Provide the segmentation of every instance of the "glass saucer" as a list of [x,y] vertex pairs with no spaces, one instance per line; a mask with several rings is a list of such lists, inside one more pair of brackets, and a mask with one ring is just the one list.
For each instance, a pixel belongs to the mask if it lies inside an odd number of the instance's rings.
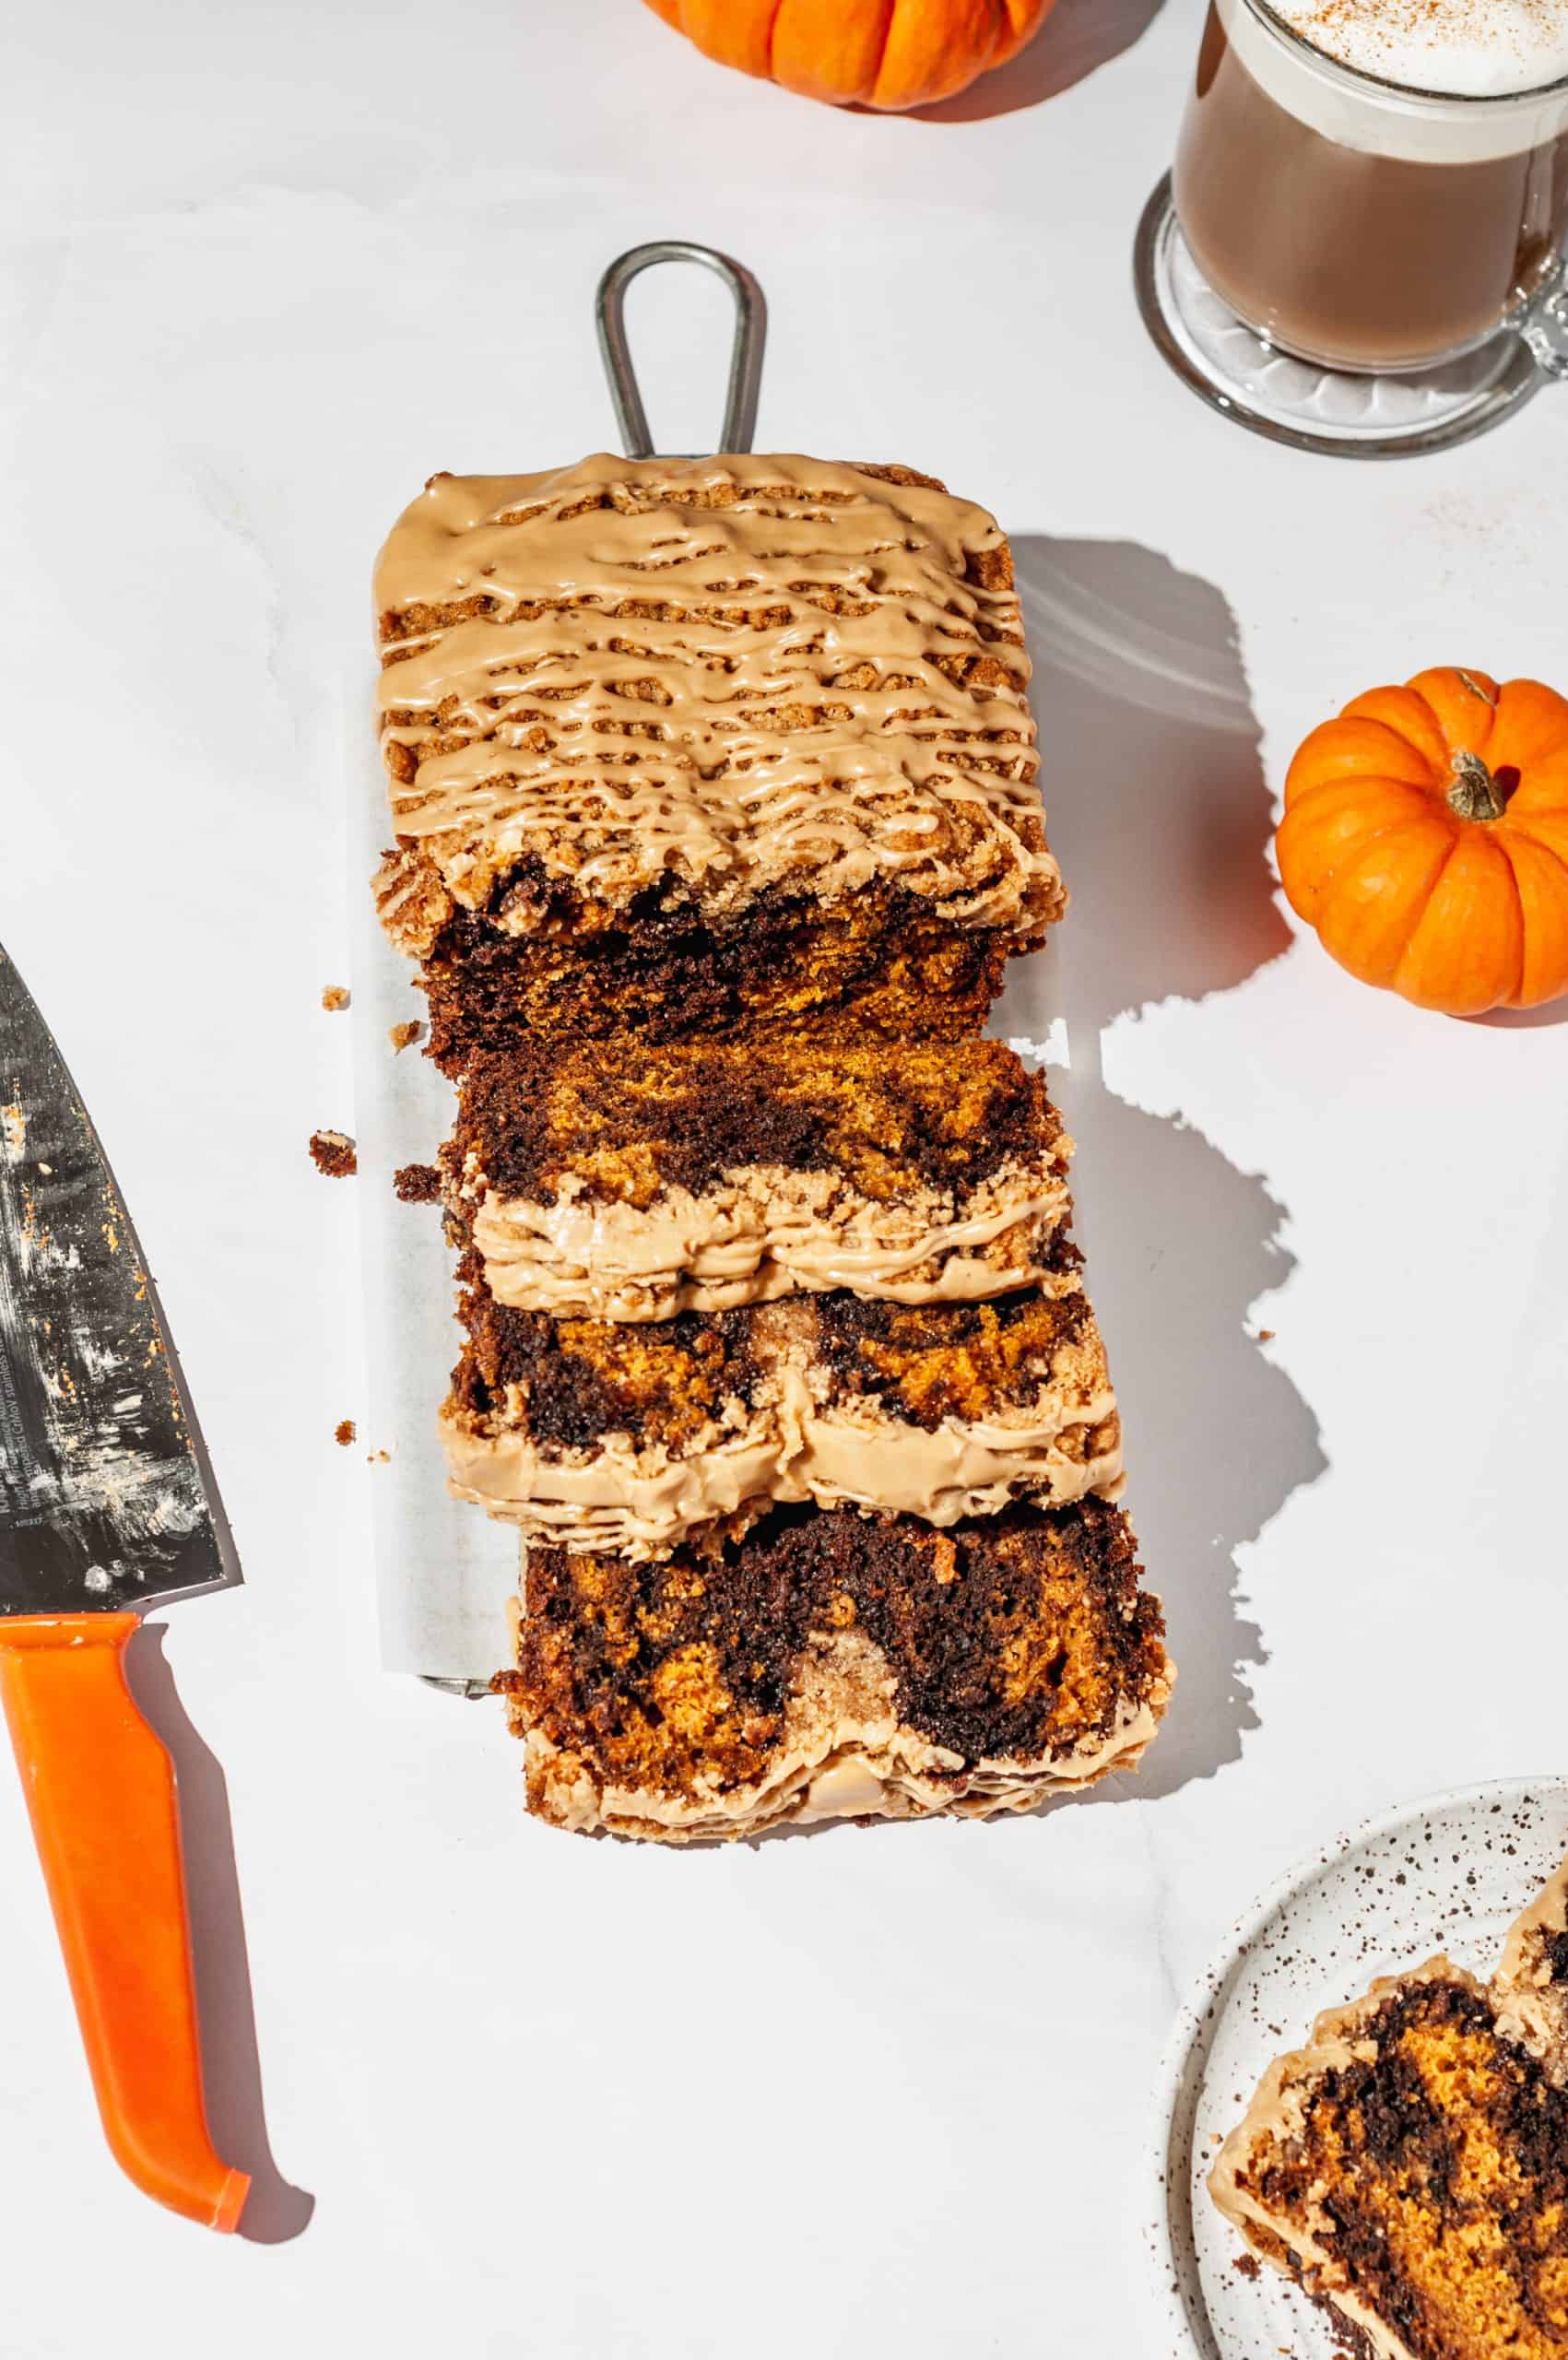
[[1140,222],[1135,252],[1135,283],[1144,322],[1163,357],[1188,385],[1212,407],[1256,432],[1301,449],[1345,457],[1382,459],[1434,452],[1465,442],[1501,422],[1538,392],[1544,380],[1521,338],[1506,329],[1468,355],[1426,372],[1373,375],[1336,372],[1297,360],[1269,344],[1232,313],[1201,275],[1176,220],[1168,172],[1151,195]]

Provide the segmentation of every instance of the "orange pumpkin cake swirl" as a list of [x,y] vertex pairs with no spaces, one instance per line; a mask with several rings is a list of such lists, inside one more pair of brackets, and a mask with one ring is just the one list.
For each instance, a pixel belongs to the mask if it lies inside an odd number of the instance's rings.
[[991,1298],[1040,1279],[1069,1210],[1067,1171],[1072,1148],[1039,1075],[999,1042],[982,1040],[957,1060],[946,1044],[891,1041],[642,1044],[631,1057],[616,1044],[521,1042],[513,1053],[477,1053],[463,1076],[457,1132],[442,1161],[450,1212],[479,1254],[485,1284],[499,1304],[565,1317],[642,1322],[836,1289],[905,1304]]
[[528,1808],[557,1826],[680,1842],[753,1836],[786,1822],[1015,1811],[1137,1764],[1166,1709],[1173,1680],[1159,1601],[1139,1590],[1132,1536],[1119,1509],[1090,1499],[1050,1514],[1018,1509],[939,1532],[911,1518],[869,1527],[853,1514],[783,1508],[716,1558],[686,1554],[651,1565],[534,1546],[525,1550],[515,1668],[496,1677],[514,1731],[524,1740]]
[[387,931],[423,963],[436,1056],[458,1066],[475,1044],[503,1046],[518,1029],[584,1037],[633,1027],[662,1037],[858,1021],[899,1033],[952,1038],[980,1026],[1008,953],[1036,944],[1065,900],[1045,839],[1020,608],[1007,542],[992,516],[912,472],[763,454],[633,462],[603,455],[532,477],[434,478],[393,530],[377,567],[382,735],[396,838],[376,888]]
[[575,1550],[654,1558],[713,1531],[738,1531],[778,1501],[915,1515],[941,1527],[1026,1499],[1061,1504],[1095,1490],[1114,1496],[1122,1482],[1121,1428],[1103,1350],[1069,1240],[1059,1234],[1041,1281],[992,1302],[905,1305],[834,1292],[638,1325],[552,1318],[496,1304],[469,1257],[462,1311],[469,1338],[441,1420],[453,1491],[531,1536]]

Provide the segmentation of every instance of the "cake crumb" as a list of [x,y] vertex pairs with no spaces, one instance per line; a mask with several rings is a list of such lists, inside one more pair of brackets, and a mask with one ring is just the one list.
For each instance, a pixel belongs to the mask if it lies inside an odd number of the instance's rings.
[[1263,1328],[1258,1331],[1257,1338],[1258,1341],[1265,1343],[1274,1340],[1277,1332],[1270,1328]]
[[356,1145],[352,1139],[336,1131],[322,1129],[312,1133],[309,1143],[311,1155],[318,1169],[325,1177],[352,1176],[358,1170]]
[[1257,2280],[1261,2275],[1261,2265],[1256,2254],[1244,2251],[1234,2258],[1232,2266],[1238,2273],[1250,2280]]
[[439,1201],[441,1193],[441,1175],[436,1166],[426,1163],[412,1163],[398,1169],[395,1175],[395,1191],[400,1200],[408,1203],[428,1203]]
[[345,1009],[350,1005],[350,991],[346,987],[335,985],[324,988],[321,997],[322,1009],[329,1012],[336,1012]]
[[381,1463],[390,1463],[390,1453],[383,1447],[367,1454],[367,1463],[371,1464]]
[[344,1419],[338,1422],[335,1430],[335,1440],[341,1446],[348,1446],[356,1440],[357,1429],[355,1422],[350,1419]]
[[399,1053],[419,1040],[423,1036],[424,1027],[419,1020],[408,1020],[398,1023],[390,1028],[388,1036],[395,1051]]

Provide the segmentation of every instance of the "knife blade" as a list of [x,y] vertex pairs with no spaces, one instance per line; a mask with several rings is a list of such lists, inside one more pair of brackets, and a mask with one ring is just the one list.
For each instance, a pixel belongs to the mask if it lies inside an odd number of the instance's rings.
[[216,2154],[206,2126],[173,1764],[141,1716],[124,1677],[124,1656],[143,1607],[238,1578],[209,1470],[150,1275],[99,1139],[50,1032],[14,966],[0,949],[0,1686],[108,2142],[128,2177],[160,2202],[220,2231],[235,2228],[250,2183]]
[[177,1365],[138,1240],[92,1125],[51,1034],[16,969],[0,949],[0,1614],[114,1610],[229,1580]]

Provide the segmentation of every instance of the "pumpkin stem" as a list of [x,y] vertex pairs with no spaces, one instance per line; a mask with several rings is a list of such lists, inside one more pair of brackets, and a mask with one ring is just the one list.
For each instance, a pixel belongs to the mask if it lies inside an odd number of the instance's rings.
[[1506,806],[1488,765],[1479,754],[1462,749],[1452,756],[1452,781],[1445,798],[1456,814],[1466,820],[1493,821],[1502,816]]

